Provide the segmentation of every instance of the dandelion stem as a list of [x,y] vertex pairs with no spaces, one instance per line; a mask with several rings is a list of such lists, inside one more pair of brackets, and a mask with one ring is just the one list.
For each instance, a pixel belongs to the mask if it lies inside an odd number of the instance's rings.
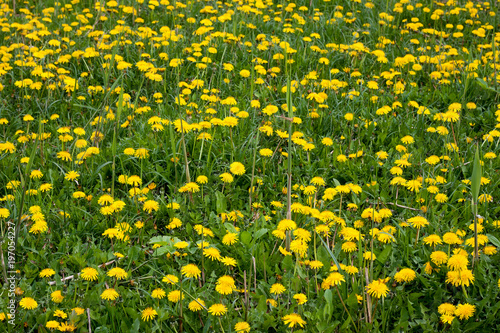
[[218,319],[222,332],[225,333],[222,323],[220,317],[218,317]]
[[347,313],[357,332],[359,332],[357,327],[351,315],[346,306],[340,293],[337,285],[335,286],[340,300],[344,308],[344,309]]
[[462,285],[462,289],[466,299],[468,299],[468,295],[464,285],[462,283],[461,287]]
[[252,209],[252,204],[253,188],[255,172],[256,156],[257,148],[259,140],[259,136],[260,132],[258,130],[257,133],[255,141],[254,151],[252,165],[252,169],[251,180],[249,198],[249,210],[251,213]]
[[183,297],[182,292],[182,269],[180,269],[180,277],[181,275],[180,284],[180,289],[179,308],[179,317],[180,321],[179,325],[179,329],[181,333],[183,332],[183,320],[182,301]]

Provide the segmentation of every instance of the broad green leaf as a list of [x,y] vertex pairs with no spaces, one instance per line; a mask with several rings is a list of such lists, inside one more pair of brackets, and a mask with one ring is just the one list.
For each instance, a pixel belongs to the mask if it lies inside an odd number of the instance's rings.
[[327,302],[328,305],[332,306],[333,304],[333,296],[332,291],[331,289],[327,289],[324,294],[324,297]]
[[227,201],[225,196],[222,192],[218,191],[215,193],[216,197],[216,209],[218,214],[225,212],[227,209]]
[[259,230],[254,233],[254,241],[257,240],[265,234],[267,233],[268,229],[264,228],[263,228]]
[[500,248],[500,241],[494,236],[490,234],[487,234],[488,240],[494,245],[499,248]]
[[243,244],[249,245],[252,239],[252,237],[251,233],[247,231],[243,231],[240,236],[240,238]]
[[385,264],[392,249],[392,247],[393,246],[389,245],[376,257],[376,260],[383,264]]
[[349,308],[357,308],[358,306],[358,302],[357,297],[355,292],[351,292],[349,295],[349,296],[346,301],[346,303]]
[[283,266],[283,268],[287,270],[288,271],[292,270],[294,265],[294,261],[292,257],[292,256],[288,255],[290,256],[284,256],[286,257],[282,260]]
[[266,298],[265,296],[261,296],[258,303],[257,307],[257,311],[262,315],[267,311],[267,303]]
[[498,94],[500,94],[500,91],[495,89],[494,88],[489,86],[487,82],[480,78],[476,78],[476,80],[479,86],[482,88]]
[[207,333],[209,330],[211,326],[211,319],[209,316],[208,319],[205,324],[203,331],[203,333]]
[[140,323],[139,319],[137,318],[136,318],[130,330],[130,333],[139,333]]
[[234,233],[238,233],[234,226],[230,223],[226,223],[228,222],[224,223],[224,226],[229,232]]
[[156,244],[164,246],[165,245],[172,245],[179,241],[177,238],[175,238],[168,236],[157,236],[150,239],[149,244]]
[[154,256],[159,256],[163,255],[167,253],[171,253],[175,252],[176,249],[172,246],[162,246],[154,250]]

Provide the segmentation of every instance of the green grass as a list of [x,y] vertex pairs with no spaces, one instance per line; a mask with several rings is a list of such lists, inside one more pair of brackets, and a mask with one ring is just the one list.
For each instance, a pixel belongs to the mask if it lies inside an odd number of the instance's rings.
[[[5,332],[48,332],[52,329],[85,332],[238,332],[390,332],[465,332],[496,329],[498,324],[500,221],[498,209],[500,113],[497,46],[500,41],[495,4],[458,1],[443,3],[428,1],[303,1],[293,2],[137,1],[126,0],[98,5],[92,1],[24,2],[2,2],[0,40],[0,215],[3,262],[1,272],[0,325]],[[16,295],[9,295],[8,276],[16,275]],[[16,304],[15,318],[8,322],[9,302]],[[15,259],[12,263],[11,243],[15,244]]]

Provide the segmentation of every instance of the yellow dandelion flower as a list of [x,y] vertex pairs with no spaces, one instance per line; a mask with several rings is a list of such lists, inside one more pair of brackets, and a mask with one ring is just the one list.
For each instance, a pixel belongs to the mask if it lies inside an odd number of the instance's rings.
[[295,313],[293,313],[283,317],[282,319],[285,325],[288,325],[289,328],[292,328],[296,326],[304,327],[304,326],[306,323],[306,321],[302,319],[300,315]]
[[108,300],[114,300],[118,298],[119,296],[118,292],[114,289],[113,288],[109,288],[109,289],[104,290],[101,295],[100,294],[101,299]]
[[91,267],[87,267],[87,268],[82,269],[81,274],[82,279],[83,279],[87,281],[93,281],[97,279],[98,274],[99,274],[97,270]]
[[157,311],[150,307],[148,307],[141,312],[141,317],[143,321],[147,321],[152,320],[158,315]]
[[220,316],[224,315],[227,311],[227,307],[225,305],[221,304],[213,304],[213,305],[209,307],[208,312],[213,315],[216,316]]
[[30,310],[34,309],[38,307],[38,304],[33,298],[29,297],[25,297],[20,300],[19,305],[24,309]]

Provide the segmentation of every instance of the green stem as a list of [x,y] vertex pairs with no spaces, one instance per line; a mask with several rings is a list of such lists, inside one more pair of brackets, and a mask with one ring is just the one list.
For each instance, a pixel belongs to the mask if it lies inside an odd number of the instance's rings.
[[356,330],[356,332],[359,332],[357,327],[350,313],[347,308],[339,291],[338,286],[335,286],[340,300],[344,308],[344,309],[347,313]]

